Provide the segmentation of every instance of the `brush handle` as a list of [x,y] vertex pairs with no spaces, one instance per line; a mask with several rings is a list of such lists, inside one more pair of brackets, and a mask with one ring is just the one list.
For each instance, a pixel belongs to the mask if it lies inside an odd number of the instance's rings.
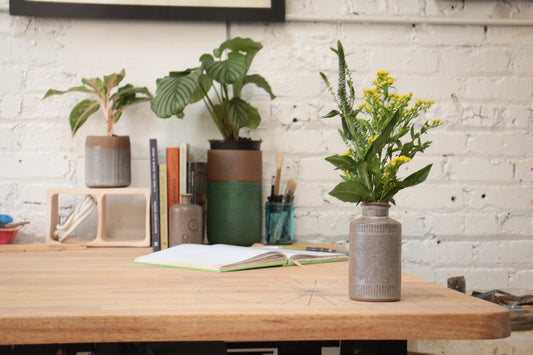
[[281,168],[278,168],[277,170],[275,183],[274,192],[274,196],[278,196],[279,194],[280,179],[281,175]]

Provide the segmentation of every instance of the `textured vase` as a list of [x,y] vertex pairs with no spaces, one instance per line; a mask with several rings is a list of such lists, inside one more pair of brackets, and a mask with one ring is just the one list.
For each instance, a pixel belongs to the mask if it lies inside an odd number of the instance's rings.
[[131,152],[129,136],[87,136],[85,154],[85,181],[87,186],[92,188],[128,187],[131,182]]
[[181,203],[171,206],[169,213],[169,247],[190,243],[195,244],[203,244],[203,212],[201,207],[196,204],[192,204],[192,194],[181,194]]
[[251,142],[256,144],[239,149],[234,144],[240,141],[229,141],[230,146],[226,147],[223,141],[210,141],[211,148],[208,152],[207,207],[207,237],[210,244],[218,243],[247,246],[261,241],[262,227],[262,153],[259,149],[260,141],[245,141],[246,146]]
[[351,299],[362,301],[372,301],[377,302],[396,301],[400,300],[401,294],[401,224],[387,216],[390,205],[381,203],[368,203],[362,205],[363,216],[351,222],[350,227],[349,288],[349,295]]

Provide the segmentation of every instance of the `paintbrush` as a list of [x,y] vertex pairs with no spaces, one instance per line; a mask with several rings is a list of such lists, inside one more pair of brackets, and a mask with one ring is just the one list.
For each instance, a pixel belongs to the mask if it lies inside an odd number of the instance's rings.
[[283,153],[278,153],[277,156],[277,167],[275,184],[274,195],[276,199],[279,194],[279,189],[281,176],[281,172],[283,161]]
[[294,193],[296,189],[297,185],[297,181],[292,178],[290,178],[287,183],[287,186],[283,201],[285,203],[292,202],[294,199]]

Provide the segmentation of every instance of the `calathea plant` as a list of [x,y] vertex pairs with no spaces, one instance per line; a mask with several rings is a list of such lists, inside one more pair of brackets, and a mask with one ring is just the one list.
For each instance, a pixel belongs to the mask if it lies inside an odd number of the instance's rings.
[[373,83],[373,87],[363,91],[364,102],[356,104],[355,92],[350,71],[346,63],[343,47],[339,40],[337,49],[331,48],[338,56],[339,77],[336,93],[325,74],[321,72],[321,76],[335,100],[337,108],[328,113],[325,118],[340,116],[342,128],[339,132],[348,149],[344,154],[328,156],[326,160],[342,171],[342,181],[329,194],[345,202],[366,203],[372,202],[395,203],[394,196],[401,189],[419,184],[427,179],[432,163],[402,179],[398,175],[399,168],[413,159],[418,152],[422,152],[430,146],[431,142],[422,140],[422,136],[442,123],[440,120],[427,121],[423,124],[415,125],[414,120],[420,113],[429,109],[434,101],[417,100],[409,107],[413,93],[402,95],[392,92],[394,80],[387,71],[379,71]]
[[125,77],[125,70],[123,69],[118,73],[106,75],[102,78],[81,79],[83,85],[72,87],[63,91],[51,89],[47,91],[43,99],[54,95],[61,95],[70,92],[78,92],[90,94],[97,97],[94,99],[85,99],[78,103],[72,110],[69,119],[73,137],[79,129],[91,115],[101,109],[103,112],[107,128],[106,135],[111,137],[113,133],[114,124],[117,123],[125,109],[139,103],[152,100],[153,96],[146,87],[135,87],[130,84],[125,85],[119,88],[114,92],[113,91]]
[[184,118],[184,109],[190,104],[203,100],[216,126],[225,140],[239,140],[239,130],[244,127],[255,129],[261,121],[261,117],[257,109],[241,98],[243,87],[248,84],[254,84],[266,91],[273,100],[275,97],[266,79],[257,74],[247,74],[255,56],[262,48],[262,44],[248,38],[237,37],[224,42],[210,54],[203,54],[200,58],[200,66],[177,72],[170,72],[168,76],[157,80],[157,88],[155,97],[151,104],[151,108],[159,118],[168,118],[172,116]]

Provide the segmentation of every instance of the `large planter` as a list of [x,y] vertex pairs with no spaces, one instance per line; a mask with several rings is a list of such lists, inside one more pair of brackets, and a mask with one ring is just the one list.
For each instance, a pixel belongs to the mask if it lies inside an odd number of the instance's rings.
[[129,136],[88,136],[86,140],[85,161],[85,181],[87,186],[91,188],[107,188],[126,187],[131,184],[131,155],[130,140]]
[[207,204],[207,218],[206,223],[208,241],[212,244],[219,243],[248,246],[261,241],[262,225],[262,153],[259,149],[261,141],[210,141],[211,148],[208,152]]
[[351,222],[350,227],[349,288],[349,294],[351,299],[362,301],[399,301],[401,296],[401,224],[388,217],[389,204],[377,203],[362,204],[363,216]]

